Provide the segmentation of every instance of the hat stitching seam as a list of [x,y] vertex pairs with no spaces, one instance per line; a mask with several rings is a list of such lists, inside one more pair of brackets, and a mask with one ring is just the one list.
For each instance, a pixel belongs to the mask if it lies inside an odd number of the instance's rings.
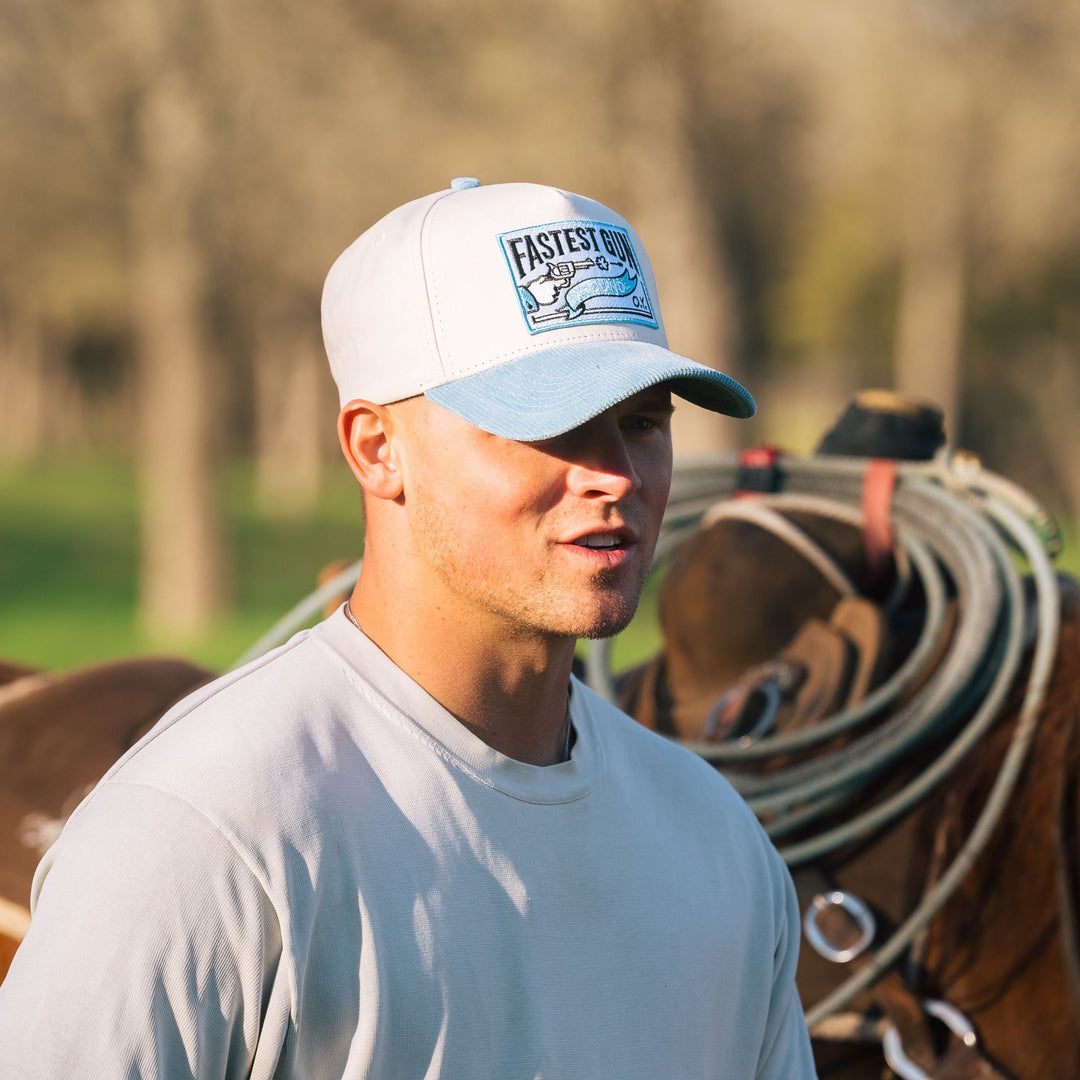
[[[441,346],[441,331],[444,327],[440,319],[436,319],[436,301],[433,302],[432,286],[428,271],[427,248],[427,227],[429,218],[436,206],[453,193],[452,189],[445,192],[440,198],[434,199],[425,211],[420,224],[420,260],[428,311],[435,354],[442,374],[446,377],[446,365]],[[417,393],[423,393],[422,388]]]

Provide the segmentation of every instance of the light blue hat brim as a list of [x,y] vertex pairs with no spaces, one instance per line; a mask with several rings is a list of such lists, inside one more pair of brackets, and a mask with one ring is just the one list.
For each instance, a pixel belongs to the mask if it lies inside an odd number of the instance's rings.
[[662,383],[669,385],[672,392],[704,408],[739,418],[749,418],[756,414],[756,404],[750,393],[732,377],[689,360],[651,342],[617,341],[548,348],[426,391],[426,397],[483,430],[501,437],[524,442],[538,441],[560,435],[580,425],[643,389]]

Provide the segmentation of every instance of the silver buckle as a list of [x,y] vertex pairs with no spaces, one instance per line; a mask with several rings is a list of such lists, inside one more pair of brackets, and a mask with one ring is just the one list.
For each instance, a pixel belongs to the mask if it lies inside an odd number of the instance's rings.
[[[765,698],[761,713],[751,729],[738,737],[739,745],[746,746],[768,733],[772,728],[778,714],[782,699],[782,694],[778,679],[774,675],[770,675],[757,686],[748,692],[759,691]],[[742,684],[736,684],[721,695],[705,720],[703,731],[706,740],[713,740],[721,718],[730,704],[743,690]]]
[[[931,1076],[909,1059],[903,1049],[899,1033],[895,1025],[890,1023],[885,1030],[882,1039],[882,1046],[887,1065],[903,1080],[932,1080]],[[956,1007],[942,1000],[926,999],[921,1004],[925,1012],[941,1021],[970,1049],[977,1045],[977,1037],[970,1019]]]
[[[817,953],[827,960],[837,963],[847,963],[859,956],[869,947],[876,933],[876,921],[868,905],[856,896],[843,890],[837,889],[824,894],[820,893],[814,896],[803,918],[803,927],[806,938]],[[860,936],[853,944],[845,948],[838,948],[829,942],[819,924],[819,917],[827,908],[839,906],[853,919],[860,931]]]

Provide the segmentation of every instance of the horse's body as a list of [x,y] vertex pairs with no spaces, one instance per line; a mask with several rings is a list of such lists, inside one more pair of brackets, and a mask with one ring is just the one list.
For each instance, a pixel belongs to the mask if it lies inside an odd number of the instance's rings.
[[[1063,933],[1071,933],[1070,914],[1060,908],[1061,874],[1073,872],[1057,842],[1061,823],[1080,823],[1075,784],[1080,763],[1075,736],[1080,704],[1080,627],[1074,591],[1066,607],[1057,667],[1028,766],[1013,796],[1006,820],[951,900],[930,923],[919,950],[917,983],[921,994],[953,1004],[973,1022],[985,1052],[1008,1075],[1023,1080],[1053,1080],[1080,1075],[1080,1031],[1070,979],[1071,962]],[[953,858],[985,801],[1015,724],[1018,699],[988,738],[976,748],[945,787],[851,859],[830,868],[830,879],[870,902],[897,924],[913,908],[928,880]],[[881,1049],[858,1050],[817,1043],[821,1077],[880,1077]],[[804,940],[800,963],[799,990],[808,1007],[823,998],[847,973],[819,957]],[[808,892],[814,889],[814,872],[795,871],[796,881],[809,880]],[[1058,803],[1063,787],[1073,798],[1064,808]],[[1067,840],[1074,856],[1078,849],[1074,832]]]
[[[1015,794],[1008,818],[949,903],[929,927],[923,963],[931,995],[948,999],[968,1015],[978,1027],[988,1052],[1020,1080],[1080,1076],[1080,1033],[1074,987],[1075,955],[1068,939],[1075,934],[1075,911],[1060,901],[1074,877],[1080,807],[1075,799],[1078,762],[1076,733],[1080,710],[1080,623],[1075,590],[1067,598],[1056,670],[1028,767]],[[948,859],[960,845],[962,826],[971,822],[985,800],[1015,720],[1015,707],[965,764],[953,782],[920,812],[925,836],[932,837],[941,858]]]
[[149,658],[110,663],[64,674],[47,674],[22,666],[0,662],[0,980],[6,972],[29,919],[27,908],[34,868],[74,808],[107,769],[182,695],[211,677],[208,671],[182,660]]

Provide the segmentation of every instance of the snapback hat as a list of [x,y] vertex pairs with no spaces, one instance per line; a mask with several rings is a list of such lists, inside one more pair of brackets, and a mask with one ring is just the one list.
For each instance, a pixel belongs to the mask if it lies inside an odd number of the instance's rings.
[[522,183],[483,186],[473,178],[458,178],[450,188],[403,205],[377,222],[340,255],[327,275],[322,298],[322,323],[325,346],[342,405],[355,398],[386,404],[420,394],[491,434],[519,441],[536,441],[567,432],[642,389],[664,382],[676,394],[708,409],[741,418],[753,416],[757,408],[749,392],[731,377],[668,350],[651,267],[638,235],[623,218],[594,200],[551,187]]

